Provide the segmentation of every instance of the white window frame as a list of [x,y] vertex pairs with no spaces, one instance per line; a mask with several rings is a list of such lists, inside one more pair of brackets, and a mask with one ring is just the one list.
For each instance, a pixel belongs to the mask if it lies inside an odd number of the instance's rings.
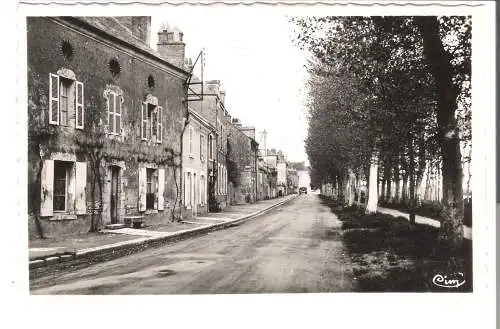
[[[63,83],[62,79],[66,79],[71,81],[71,86],[68,90],[70,93],[72,88],[74,88],[74,107],[73,109],[75,113],[75,128],[80,129],[84,129],[84,118],[85,114],[84,97],[84,85],[82,82],[78,81],[72,77],[71,78],[52,73],[49,73],[49,104],[48,108],[49,116],[49,124],[54,125],[61,125],[61,108],[60,104],[61,90],[61,83]],[[55,102],[57,105],[57,116],[55,119],[53,116],[53,112],[52,107]],[[68,115],[68,123],[69,121],[70,109],[67,107]],[[54,81],[58,87],[55,90],[53,87]],[[81,125],[78,124],[80,116],[81,112]],[[79,91],[81,88],[81,102],[79,101],[80,97]],[[67,96],[69,97],[69,93]]]
[[[75,90],[75,127],[78,129],[84,129],[84,122],[85,114],[84,116],[85,111],[84,104],[84,86],[82,82],[76,81]],[[81,117],[81,125],[78,124]],[[79,92],[80,87],[81,89],[81,95]],[[78,101],[81,96],[81,102]]]
[[[60,80],[59,75],[58,75],[51,73],[49,75],[49,124],[58,125],[59,125],[59,121],[60,101]],[[52,108],[53,102],[58,104],[57,105],[57,118],[53,119],[53,112]],[[57,80],[56,81],[57,87],[56,95],[54,95],[53,90],[53,79]]]
[[[123,95],[114,91],[107,91],[107,125],[108,129],[107,130],[108,134],[112,135],[121,136],[122,134],[122,122],[123,122],[122,118],[123,104],[124,102]],[[116,118],[120,116],[120,127],[116,127]],[[113,97],[113,102],[114,108],[110,110],[110,98]],[[120,105],[119,108],[119,113],[117,110],[117,105],[118,101]],[[113,122],[109,122],[110,114],[111,114]]]
[[200,134],[200,159],[202,163],[204,162],[206,157],[205,152],[206,154],[205,150],[206,144],[205,139],[205,135],[201,133]]
[[194,133],[194,129],[191,125],[189,128],[189,157],[193,158],[194,157],[193,153],[193,149]]
[[[163,107],[153,103],[147,102],[142,102],[141,107],[141,141],[152,141],[154,134],[156,137],[156,143],[161,144],[163,139],[163,120],[162,122],[163,114]],[[149,119],[151,122],[149,129],[150,134],[148,138],[147,132],[147,128]],[[149,117],[149,106],[154,107],[151,111],[151,117]],[[153,125],[156,117],[156,126]]]
[[157,124],[156,130],[157,130],[156,137],[156,141],[159,145],[160,144],[162,143],[163,127],[163,121],[162,123],[163,115],[163,109],[161,106],[157,106],[156,110]]

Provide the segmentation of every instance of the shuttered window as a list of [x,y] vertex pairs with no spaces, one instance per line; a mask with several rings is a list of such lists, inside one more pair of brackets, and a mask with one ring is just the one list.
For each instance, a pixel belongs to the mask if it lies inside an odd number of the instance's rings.
[[62,78],[60,78],[60,87],[59,92],[60,90],[59,112],[59,124],[65,126],[69,125],[68,124],[68,120],[70,103],[69,97],[72,81]]
[[41,204],[40,215],[46,217],[53,216],[53,212],[84,214],[86,213],[86,180],[87,182],[86,168],[87,164],[84,162],[79,162],[51,160],[44,160],[43,165],[41,179]]
[[67,163],[63,161],[54,161],[54,179],[53,202],[53,211],[66,211],[67,205],[67,197],[68,173],[69,167]]
[[49,124],[68,126],[73,122],[71,118],[75,118],[74,125],[76,129],[84,129],[84,83],[65,77],[50,73],[49,78]]
[[108,107],[108,133],[115,135],[121,135],[122,110],[123,96],[119,95],[114,92],[109,92],[108,95],[107,105]]

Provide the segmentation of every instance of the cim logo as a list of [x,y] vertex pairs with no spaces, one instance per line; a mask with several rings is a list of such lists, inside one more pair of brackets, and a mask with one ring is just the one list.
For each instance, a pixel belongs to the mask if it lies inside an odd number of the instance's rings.
[[462,272],[458,272],[453,274],[447,275],[437,274],[433,277],[432,282],[437,286],[445,288],[457,288],[463,285],[465,282],[464,274]]

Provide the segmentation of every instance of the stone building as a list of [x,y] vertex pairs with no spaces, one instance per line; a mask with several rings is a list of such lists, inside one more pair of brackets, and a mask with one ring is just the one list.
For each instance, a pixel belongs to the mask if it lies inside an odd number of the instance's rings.
[[286,158],[282,151],[273,149],[267,150],[267,154],[264,159],[269,168],[271,168],[276,171],[276,196],[283,196],[287,194],[287,165]]
[[257,186],[257,200],[265,200],[269,199],[273,197],[272,190],[273,192],[272,179],[272,173],[265,163],[262,157],[259,157],[257,164],[258,165]]
[[208,137],[215,133],[215,128],[204,118],[189,107],[189,114],[188,121],[183,138],[183,199],[185,207],[190,211],[192,215],[200,215],[205,214],[208,210],[208,174],[209,151],[209,146]]
[[110,224],[123,223],[127,216],[140,215],[149,220],[168,220],[178,213],[181,193],[181,138],[186,110],[184,85],[189,73],[178,63],[184,63],[182,35],[179,31],[160,30],[158,52],[149,47],[151,17],[27,17],[28,116],[28,197],[30,237],[42,235],[47,237],[82,233]]
[[257,161],[258,145],[250,132],[255,128],[243,127],[238,119],[232,118],[232,124],[229,128],[227,161],[229,170],[228,174],[229,194],[229,198],[230,204],[253,203],[257,200],[258,193],[257,188],[258,173],[257,169]]
[[227,161],[226,157],[227,153],[227,139],[229,128],[231,124],[231,117],[225,107],[225,91],[221,90],[220,80],[210,80],[204,82],[203,91],[198,90],[204,98],[200,101],[196,101],[190,102],[190,106],[194,112],[206,119],[209,125],[216,129],[208,136],[208,188],[209,212],[215,212],[220,211],[226,207],[228,203],[227,195],[228,191],[228,184]]
[[294,169],[289,167],[288,166],[286,176],[287,174],[287,194],[293,194],[298,193],[299,181],[299,177],[297,172],[298,171]]

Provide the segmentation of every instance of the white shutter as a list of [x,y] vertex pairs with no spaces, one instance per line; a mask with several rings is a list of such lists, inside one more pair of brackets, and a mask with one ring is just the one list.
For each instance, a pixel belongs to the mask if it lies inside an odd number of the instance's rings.
[[113,128],[112,125],[112,121],[110,120],[111,116],[111,105],[110,98],[115,96],[110,92],[109,92],[105,94],[106,98],[107,116],[107,133],[112,133]]
[[141,108],[141,139],[143,140],[147,140],[147,117],[147,104],[143,102]]
[[159,106],[158,105],[157,112],[157,142],[160,143],[162,142],[162,138],[163,126],[162,122],[163,118],[163,108]]
[[116,131],[114,132],[118,135],[121,135],[122,133],[122,110],[123,96],[120,95],[116,97],[115,104],[116,107],[115,112],[115,127]]
[[57,125],[59,124],[59,111],[60,111],[59,92],[60,87],[59,80],[59,76],[51,73],[49,75],[49,110],[48,108],[49,116],[49,123]]
[[76,214],[86,214],[86,194],[87,172],[87,162],[76,162],[75,165],[76,169],[75,176],[76,183],[75,184],[75,208]]
[[153,110],[151,114],[150,129],[150,136],[151,142],[152,140],[154,129],[156,129],[155,125],[154,127],[154,122],[156,121],[157,123],[157,120],[156,120],[155,121],[156,113],[154,110]]
[[41,195],[40,216],[53,216],[53,198],[54,176],[54,160],[44,160],[42,169],[41,174]]
[[158,210],[164,210],[164,197],[165,177],[165,170],[161,168],[159,169],[158,170]]
[[139,193],[139,211],[145,211],[146,209],[146,168],[144,167],[140,167],[139,170],[139,179],[138,183]]
[[75,92],[76,93],[75,98],[76,120],[76,128],[83,129],[84,127],[84,86],[82,82],[76,81],[76,85]]

